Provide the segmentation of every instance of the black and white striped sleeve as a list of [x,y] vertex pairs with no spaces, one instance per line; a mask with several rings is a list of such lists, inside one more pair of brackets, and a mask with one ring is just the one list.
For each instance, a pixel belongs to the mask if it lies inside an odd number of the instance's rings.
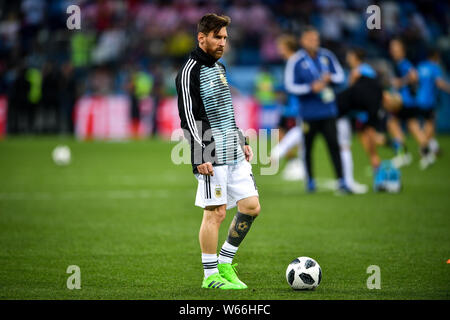
[[191,139],[187,139],[199,144],[202,148],[204,146],[201,137],[201,133],[198,129],[195,115],[198,115],[198,110],[201,106],[201,103],[199,95],[199,81],[198,77],[193,70],[197,62],[190,58],[187,63],[183,67],[176,79],[176,86],[178,97],[178,109],[182,128],[188,131]]
[[[176,88],[178,96],[178,109],[181,122],[181,127],[184,131],[186,139],[191,143],[191,149],[196,152],[201,152],[206,147],[202,139],[202,132],[200,115],[203,104],[200,95],[200,84],[198,68],[195,68],[197,63],[194,59],[189,59],[179,72],[176,78]],[[203,155],[201,158],[195,162],[199,164],[203,163]]]

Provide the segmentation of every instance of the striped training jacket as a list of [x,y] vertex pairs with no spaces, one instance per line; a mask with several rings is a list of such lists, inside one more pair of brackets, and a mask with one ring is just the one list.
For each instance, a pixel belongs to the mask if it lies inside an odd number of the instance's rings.
[[191,161],[194,173],[198,173],[197,166],[206,162],[210,162],[214,165],[234,164],[244,160],[243,145],[245,141],[242,131],[237,128],[235,120],[234,108],[231,99],[231,93],[227,81],[224,65],[198,47],[191,53],[189,59],[184,63],[175,80],[178,97],[178,107],[181,124],[186,139],[190,142],[191,150]]

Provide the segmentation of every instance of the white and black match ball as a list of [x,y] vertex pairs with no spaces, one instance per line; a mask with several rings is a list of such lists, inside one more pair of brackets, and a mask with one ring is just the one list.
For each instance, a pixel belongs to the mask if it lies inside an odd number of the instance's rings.
[[309,257],[302,256],[297,258],[291,262],[288,266],[286,270],[286,278],[289,285],[295,290],[309,290],[314,289],[320,284],[322,277],[322,272],[319,264],[313,259]]
[[55,147],[53,151],[52,152],[52,158],[55,164],[59,166],[65,166],[70,164],[71,160],[71,152],[69,147],[64,145],[60,145],[56,147]]

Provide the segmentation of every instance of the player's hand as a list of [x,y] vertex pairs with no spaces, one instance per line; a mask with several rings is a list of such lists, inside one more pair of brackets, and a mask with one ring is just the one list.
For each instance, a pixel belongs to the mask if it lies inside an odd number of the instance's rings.
[[212,162],[207,162],[197,166],[197,169],[200,174],[204,175],[213,176],[214,174],[213,167],[211,163]]
[[329,73],[325,73],[322,77],[322,81],[326,83],[325,84],[330,82],[331,80],[331,74]]
[[407,76],[408,78],[408,82],[411,84],[413,84],[417,82],[418,80],[418,73],[413,69],[411,70],[410,70]]
[[397,78],[393,78],[391,81],[391,85],[395,88],[398,89],[402,86],[402,82],[401,79]]
[[253,153],[252,149],[250,145],[245,145],[244,148],[245,158],[249,163],[253,158]]
[[318,81],[314,81],[311,86],[313,92],[316,93],[317,93],[323,90],[326,84],[324,84],[326,83],[320,80],[316,80]]

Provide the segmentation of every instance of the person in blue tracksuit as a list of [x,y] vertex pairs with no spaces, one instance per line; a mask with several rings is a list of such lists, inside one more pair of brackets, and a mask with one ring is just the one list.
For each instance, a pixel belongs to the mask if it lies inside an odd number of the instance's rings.
[[330,51],[320,47],[320,37],[318,31],[312,27],[306,27],[300,37],[300,43],[302,47],[287,63],[285,73],[285,87],[288,92],[295,95],[299,98],[301,106],[301,117],[303,121],[304,141],[304,154],[307,177],[307,191],[314,192],[316,188],[312,167],[312,148],[315,136],[320,133],[324,136],[331,156],[336,176],[339,182],[339,191],[346,193],[351,192],[345,183],[343,176],[339,145],[337,140],[336,119],[338,113],[334,85],[343,83],[345,79],[344,71],[334,54]]

